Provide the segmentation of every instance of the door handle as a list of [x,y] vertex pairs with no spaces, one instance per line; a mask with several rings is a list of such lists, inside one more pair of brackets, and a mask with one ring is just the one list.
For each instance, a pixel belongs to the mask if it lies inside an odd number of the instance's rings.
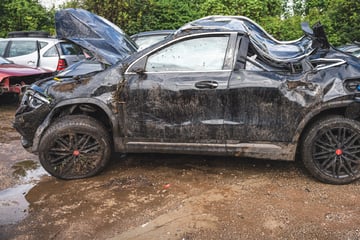
[[215,81],[199,81],[201,82],[196,82],[195,85],[196,88],[203,89],[214,89],[218,87],[218,83]]

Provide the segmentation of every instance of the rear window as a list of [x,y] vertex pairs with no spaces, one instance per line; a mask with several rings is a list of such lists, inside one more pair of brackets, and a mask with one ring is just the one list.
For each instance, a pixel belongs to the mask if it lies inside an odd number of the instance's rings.
[[37,45],[36,41],[12,41],[11,44],[9,52],[9,57],[13,57],[25,55],[30,54],[36,51],[37,51]]
[[0,55],[3,56],[4,56],[5,51],[7,43],[9,42],[7,41],[0,41]]
[[51,48],[46,51],[43,55],[43,57],[58,57],[58,53],[56,48],[57,47],[53,46]]
[[75,44],[71,43],[61,42],[60,44],[61,50],[63,55],[83,55],[82,49],[78,46]]
[[40,50],[41,49],[48,45],[48,43],[47,42],[39,41],[40,46]]
[[164,40],[168,35],[156,35],[152,36],[146,36],[140,37],[136,40],[135,41],[136,43],[139,47],[139,49],[143,49],[156,43],[162,41],[160,40]]

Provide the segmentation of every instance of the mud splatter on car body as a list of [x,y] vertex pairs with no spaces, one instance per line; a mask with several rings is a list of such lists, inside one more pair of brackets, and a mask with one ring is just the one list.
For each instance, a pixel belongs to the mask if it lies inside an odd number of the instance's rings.
[[[104,60],[112,66],[102,71],[83,75],[71,75],[43,80],[37,83],[26,93],[21,106],[16,114],[14,126],[23,135],[23,146],[36,153],[44,135],[51,125],[60,121],[62,117],[70,115],[86,115],[98,120],[105,128],[111,139],[111,146],[115,152],[152,152],[230,155],[281,160],[293,160],[306,132],[316,123],[326,116],[338,115],[353,120],[359,119],[360,67],[359,60],[335,49],[329,44],[320,24],[316,24],[312,29],[303,24],[304,37],[290,42],[278,42],[250,19],[243,17],[208,17],[189,23],[164,40],[148,48],[138,52],[129,49],[126,37],[114,43],[124,47],[109,54],[108,42],[102,49],[100,42],[106,41],[98,34],[89,33],[88,27],[84,36],[78,35],[84,32],[84,22],[98,18],[83,10],[68,9],[57,12],[57,30],[60,35],[98,54],[98,59]],[[357,167],[360,163],[356,159],[356,164],[350,166],[353,180],[359,175]],[[77,22],[83,16],[87,16],[80,26]],[[29,126],[30,117],[36,119]],[[70,14],[76,17],[63,19]],[[81,31],[73,31],[78,25]],[[74,28],[66,31],[70,25]]]

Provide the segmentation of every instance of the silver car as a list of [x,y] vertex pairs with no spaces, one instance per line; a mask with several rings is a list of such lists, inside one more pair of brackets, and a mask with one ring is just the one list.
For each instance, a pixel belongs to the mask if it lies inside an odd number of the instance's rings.
[[150,46],[165,39],[167,37],[175,32],[175,30],[158,30],[154,31],[151,31],[141,32],[131,36],[130,38],[137,44],[139,48],[138,50],[141,50]]
[[85,58],[81,47],[73,43],[67,41],[49,37],[30,37],[31,35],[28,37],[15,37],[0,39],[0,56],[7,58],[17,64],[26,65],[34,67],[40,67],[52,71],[60,71],[73,64]]

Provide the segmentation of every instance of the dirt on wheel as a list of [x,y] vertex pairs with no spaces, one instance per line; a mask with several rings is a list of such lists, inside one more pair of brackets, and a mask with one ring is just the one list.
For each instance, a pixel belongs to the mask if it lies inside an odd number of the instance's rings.
[[48,175],[40,166],[37,156],[26,152],[21,146],[19,136],[14,130],[11,123],[17,105],[0,105],[0,190],[0,239],[164,239],[360,239],[360,204],[358,198],[360,190],[358,181],[348,185],[335,186],[321,183],[311,177],[300,163],[233,158],[185,155],[135,154],[126,156],[114,154],[109,165],[102,174],[91,178],[67,181],[57,179]]

